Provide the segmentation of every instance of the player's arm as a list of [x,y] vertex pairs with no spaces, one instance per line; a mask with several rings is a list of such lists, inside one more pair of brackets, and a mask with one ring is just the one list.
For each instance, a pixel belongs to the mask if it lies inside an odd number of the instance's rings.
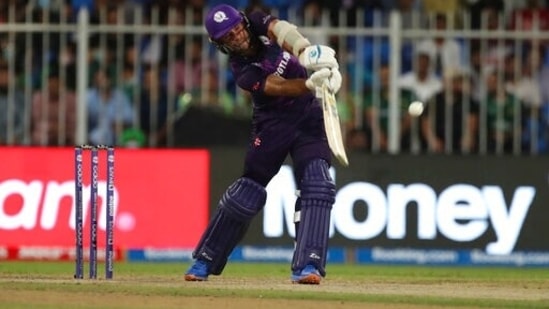
[[283,48],[287,51],[293,53],[297,58],[303,52],[305,48],[312,45],[309,40],[302,35],[297,29],[297,26],[286,21],[277,19],[273,19],[270,23],[268,27],[268,35],[270,39],[274,40]]
[[259,93],[270,96],[299,96],[310,91],[316,93],[317,88],[321,87],[333,73],[330,69],[325,68],[314,72],[306,79],[304,78],[286,79],[275,74],[264,75],[263,71],[258,66],[249,66],[239,74],[236,82],[239,87],[244,90],[253,93]]
[[299,96],[311,91],[306,85],[306,79],[286,79],[281,77],[277,75],[271,74],[266,78],[265,85],[263,91],[265,95],[272,96]]
[[271,96],[298,96],[311,91],[316,94],[317,88],[321,87],[332,74],[332,73],[329,69],[325,68],[311,74],[307,79],[298,78],[296,79],[284,79],[284,78],[274,74],[267,76],[263,90],[264,94]]
[[324,68],[334,69],[339,67],[335,56],[335,52],[331,47],[323,45],[314,45],[298,31],[297,26],[285,20],[273,19],[269,24],[267,34],[269,38],[276,41],[282,48],[291,53],[298,58],[301,65],[310,70],[318,70]]

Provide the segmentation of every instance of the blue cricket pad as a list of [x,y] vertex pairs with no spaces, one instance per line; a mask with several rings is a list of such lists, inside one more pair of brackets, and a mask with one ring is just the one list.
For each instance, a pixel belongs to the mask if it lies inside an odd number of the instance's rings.
[[332,207],[335,201],[335,184],[329,173],[329,166],[327,162],[321,159],[316,159],[306,167],[301,185],[301,217],[298,229],[296,232],[297,243],[292,262],[292,271],[299,271],[304,268],[307,264],[312,264],[318,269],[322,276],[325,276],[325,270],[330,222],[330,215]]
[[219,203],[216,213],[210,222],[193,254],[193,258],[198,258],[210,262],[210,274],[219,275],[223,270],[230,254],[234,248],[243,237],[247,230],[251,221],[258,212],[264,207],[266,200],[266,192],[265,188],[249,178],[239,178],[226,190]]

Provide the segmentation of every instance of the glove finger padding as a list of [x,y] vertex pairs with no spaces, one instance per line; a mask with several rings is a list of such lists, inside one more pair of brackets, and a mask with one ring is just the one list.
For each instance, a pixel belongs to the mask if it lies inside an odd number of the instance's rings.
[[325,68],[317,71],[312,74],[309,77],[305,82],[305,86],[311,90],[316,90],[317,87],[322,87],[322,84],[329,78],[331,74],[330,69]]
[[335,51],[331,47],[323,45],[313,45],[305,48],[301,53],[298,58],[301,65],[305,67],[306,69],[315,71],[324,68],[338,68],[339,66],[336,58],[335,57]]
[[334,93],[336,93],[340,90],[342,83],[342,76],[338,69],[334,68],[330,70],[331,74],[327,81],[329,89]]
[[322,87],[323,83],[328,80],[328,79],[332,74],[331,70],[327,68],[323,68],[311,74],[310,77],[306,80],[305,84],[307,88],[315,92],[317,87]]

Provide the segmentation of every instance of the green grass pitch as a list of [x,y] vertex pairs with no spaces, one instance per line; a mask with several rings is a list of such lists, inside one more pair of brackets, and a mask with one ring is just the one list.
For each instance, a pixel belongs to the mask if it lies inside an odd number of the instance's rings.
[[323,309],[328,308],[549,308],[549,268],[449,267],[354,265],[328,264],[328,275],[319,286],[293,285],[289,280],[289,265],[265,263],[229,263],[222,276],[212,276],[208,282],[185,282],[182,275],[189,263],[115,263],[115,280],[104,280],[103,265],[99,264],[97,280],[73,280],[74,264],[69,262],[1,262],[0,267],[0,308],[198,308],[280,308],[291,307]]

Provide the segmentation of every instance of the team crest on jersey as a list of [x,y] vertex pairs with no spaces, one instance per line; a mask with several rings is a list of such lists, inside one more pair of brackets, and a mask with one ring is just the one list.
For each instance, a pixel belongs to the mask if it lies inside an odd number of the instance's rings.
[[258,137],[255,138],[253,143],[254,147],[259,147],[261,144],[261,139]]
[[260,41],[265,45],[269,45],[271,44],[270,39],[266,36],[261,36],[263,35],[259,36]]
[[259,80],[258,82],[257,82],[252,86],[252,90],[255,91],[259,90],[260,84]]

